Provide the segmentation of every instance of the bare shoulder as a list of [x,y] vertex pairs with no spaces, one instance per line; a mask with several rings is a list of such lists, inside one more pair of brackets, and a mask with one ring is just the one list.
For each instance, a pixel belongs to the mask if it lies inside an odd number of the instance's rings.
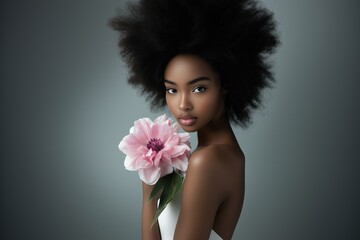
[[194,152],[191,156],[189,163],[189,170],[194,169],[200,169],[203,171],[207,170],[209,171],[213,170],[218,172],[222,170],[226,171],[228,167],[235,167],[236,164],[240,166],[244,163],[245,157],[241,149],[237,147],[225,145],[212,145],[210,146],[202,147]]
[[243,153],[240,148],[232,146],[226,145],[210,145],[212,146],[203,147],[195,151],[190,158],[188,172],[190,175],[195,174],[202,177],[209,184],[220,185],[220,188],[224,190],[222,186],[229,186],[233,185],[235,179],[239,178],[239,173],[243,172],[244,166],[245,157]]

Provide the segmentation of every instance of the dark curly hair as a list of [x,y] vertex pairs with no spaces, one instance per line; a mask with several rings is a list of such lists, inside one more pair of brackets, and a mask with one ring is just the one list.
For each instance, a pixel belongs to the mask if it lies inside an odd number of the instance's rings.
[[229,119],[236,124],[246,127],[251,119],[251,111],[261,106],[261,90],[267,87],[271,87],[274,80],[267,57],[275,50],[279,43],[276,31],[276,25],[271,12],[264,8],[255,0],[141,0],[136,3],[128,3],[128,14],[121,13],[109,21],[110,26],[121,33],[119,43],[121,54],[130,69],[130,75],[128,82],[141,90],[142,94],[146,94],[148,99],[151,103],[152,109],[162,107],[166,104],[165,99],[164,72],[168,62],[177,55],[184,53],[197,55],[207,61],[220,76],[222,84],[227,90],[225,106]]

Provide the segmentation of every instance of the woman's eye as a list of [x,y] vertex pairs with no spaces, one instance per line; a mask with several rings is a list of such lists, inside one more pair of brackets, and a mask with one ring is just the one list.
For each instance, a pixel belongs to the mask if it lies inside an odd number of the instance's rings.
[[166,89],[167,93],[172,94],[176,93],[176,89],[171,88],[167,88],[169,89]]
[[194,87],[193,92],[197,93],[201,93],[205,91],[206,89],[207,88],[203,87],[200,86],[195,88]]

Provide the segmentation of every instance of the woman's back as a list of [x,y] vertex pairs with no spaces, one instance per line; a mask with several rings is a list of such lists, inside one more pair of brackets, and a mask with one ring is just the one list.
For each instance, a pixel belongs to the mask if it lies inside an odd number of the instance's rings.
[[[192,155],[189,162],[188,171],[184,183],[184,187],[182,199],[182,206],[178,222],[175,236],[179,239],[205,239],[210,235],[211,228],[224,239],[230,239],[236,226],[241,211],[244,194],[244,154],[237,145],[219,144],[212,145],[198,148]],[[196,232],[197,236],[189,234]]]

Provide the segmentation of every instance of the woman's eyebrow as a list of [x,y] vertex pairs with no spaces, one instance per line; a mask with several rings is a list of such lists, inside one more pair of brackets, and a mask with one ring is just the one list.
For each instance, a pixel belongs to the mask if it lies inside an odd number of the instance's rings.
[[[187,85],[190,85],[198,82],[201,81],[205,80],[209,81],[211,80],[207,77],[200,77],[195,79],[194,79],[188,82]],[[178,85],[174,82],[166,79],[164,79],[164,83],[172,84],[174,85]]]

